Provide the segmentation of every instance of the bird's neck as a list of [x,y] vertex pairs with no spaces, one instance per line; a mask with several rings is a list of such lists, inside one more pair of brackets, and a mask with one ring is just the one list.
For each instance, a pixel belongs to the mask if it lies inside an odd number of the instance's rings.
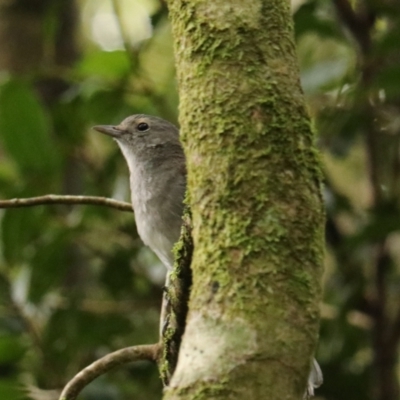
[[138,154],[133,152],[128,148],[121,146],[121,149],[127,162],[130,174],[130,183],[132,202],[135,208],[146,203],[147,202],[162,194],[162,191],[164,187],[163,176],[162,172],[166,173],[164,163],[166,158],[149,157],[145,154]]

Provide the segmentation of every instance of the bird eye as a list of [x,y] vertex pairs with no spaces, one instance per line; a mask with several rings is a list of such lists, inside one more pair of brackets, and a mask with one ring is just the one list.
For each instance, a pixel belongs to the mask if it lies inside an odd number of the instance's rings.
[[137,125],[137,129],[142,132],[147,131],[149,129],[149,125],[146,123],[140,123]]

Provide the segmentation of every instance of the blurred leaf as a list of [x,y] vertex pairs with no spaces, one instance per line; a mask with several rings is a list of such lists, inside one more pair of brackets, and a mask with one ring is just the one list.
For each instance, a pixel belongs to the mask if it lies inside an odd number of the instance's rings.
[[66,310],[57,310],[51,317],[47,325],[44,335],[44,343],[49,349],[49,356],[51,353],[52,362],[60,366],[72,359],[76,358],[78,353],[82,358],[88,355],[95,350],[98,345],[109,346],[113,338],[125,335],[132,331],[132,325],[126,317],[108,314],[96,314],[75,309],[68,309]]
[[395,65],[390,65],[385,67],[379,71],[376,78],[373,83],[373,86],[378,90],[384,89],[385,93],[385,97],[388,99],[392,98],[397,100],[400,90],[400,70],[398,64],[393,64]]
[[130,71],[130,61],[128,55],[123,51],[114,51],[110,52],[102,51],[96,51],[87,54],[77,66],[78,72],[89,77],[98,76],[107,79],[120,79],[126,77]]
[[85,107],[85,103],[81,96],[77,93],[73,92],[67,97],[65,95],[63,101],[55,104],[52,108],[52,114],[55,134],[59,139],[59,144],[60,152],[69,155],[73,150],[75,146],[82,146],[85,140],[85,130],[87,127],[89,117],[86,112]]
[[346,108],[338,106],[334,107],[327,107],[319,111],[319,117],[317,123],[320,136],[321,147],[329,151],[337,157],[345,157],[355,142],[355,138],[360,134],[361,130],[360,122],[361,112],[355,108]]
[[8,151],[17,161],[19,166],[25,170],[31,170],[51,174],[56,164],[56,156],[54,152],[54,146],[50,137],[51,127],[47,116],[42,106],[32,91],[26,84],[19,80],[15,79],[10,79],[0,87],[0,137]]
[[310,68],[302,72],[301,76],[301,80],[302,86],[305,92],[310,93],[323,89],[330,89],[332,85],[339,84],[342,80],[348,69],[347,63],[343,60],[339,60],[335,61],[329,60],[330,61],[320,62],[315,64]]
[[11,296],[10,283],[8,279],[6,279],[6,277],[0,270],[0,304],[4,305],[9,304],[11,300]]
[[129,319],[125,316],[109,314],[104,315],[85,312],[80,312],[76,315],[79,319],[80,341],[79,345],[84,347],[88,346],[109,345],[112,341],[112,340],[121,335],[127,334],[132,331],[133,327]]
[[295,33],[296,39],[307,33],[313,32],[317,34],[321,37],[328,37],[342,40],[343,38],[340,30],[337,26],[335,19],[328,19],[327,16],[322,17],[318,11],[319,2],[316,0],[305,2],[302,6],[301,5],[294,15],[295,29]]
[[97,379],[86,387],[84,389],[82,392],[82,396],[83,396],[85,400],[117,400],[121,399],[120,391],[116,386],[111,384],[101,379]]
[[0,335],[0,366],[3,365],[15,362],[22,358],[25,353],[27,349],[25,345],[22,344],[21,340],[18,336],[4,335]]
[[[26,330],[25,322],[21,320],[20,316],[15,315],[3,315],[0,319],[0,334],[3,333],[16,335],[25,332]],[[10,311],[10,314],[13,312],[14,311]],[[3,305],[7,305],[5,302]]]
[[123,88],[119,87],[112,90],[98,90],[92,93],[87,100],[86,109],[88,115],[91,121],[95,121],[96,124],[111,124],[120,122],[129,115],[134,113],[131,106],[128,106],[124,98]]
[[6,379],[0,379],[0,399],[9,400],[24,400],[28,398],[24,395],[23,387],[21,383],[16,381],[17,380]]
[[372,214],[368,223],[357,233],[351,236],[347,240],[347,248],[356,247],[376,242],[383,239],[393,232],[400,231],[400,216],[398,212],[391,208],[385,209],[383,208],[376,211]]
[[113,258],[109,260],[107,264],[103,270],[100,278],[103,283],[113,295],[115,297],[124,292],[129,293],[132,289],[133,279],[134,275],[131,269],[130,264],[130,253],[121,250],[116,252]]
[[3,254],[6,261],[12,265],[13,264],[25,258],[26,260],[26,253],[25,253],[27,246],[31,245],[38,236],[40,232],[40,227],[42,227],[45,219],[43,211],[38,208],[22,208],[20,209],[11,209],[5,211],[4,216],[1,220],[1,235]]
[[47,240],[38,241],[35,245],[35,250],[34,255],[31,261],[31,276],[28,299],[35,303],[40,301],[43,296],[55,286],[60,285],[65,275],[68,264],[66,257],[69,236],[70,231],[48,232]]
[[[72,360],[78,356],[79,342],[79,329],[77,317],[78,311],[74,308],[70,308],[63,309],[56,309],[50,316],[42,333],[42,344],[47,350],[47,362],[55,368],[62,368],[63,365],[68,365]],[[85,357],[91,349],[87,349],[87,351],[83,351],[78,357]],[[79,363],[78,358],[75,362]]]
[[[166,15],[159,23],[151,39],[147,42],[145,47],[140,54],[140,60],[141,70],[147,78],[152,84],[154,91],[158,93],[166,91],[171,82],[174,82],[175,74],[175,66],[173,54],[172,36],[171,27]],[[177,86],[172,89],[177,92]]]

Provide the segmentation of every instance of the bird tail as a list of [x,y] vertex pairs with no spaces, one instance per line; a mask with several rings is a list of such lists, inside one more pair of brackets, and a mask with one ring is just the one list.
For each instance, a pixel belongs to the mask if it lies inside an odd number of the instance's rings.
[[314,389],[322,385],[323,381],[323,375],[320,367],[318,363],[314,358],[313,360],[310,373],[308,379],[307,389],[304,398],[306,399],[312,396],[314,396]]

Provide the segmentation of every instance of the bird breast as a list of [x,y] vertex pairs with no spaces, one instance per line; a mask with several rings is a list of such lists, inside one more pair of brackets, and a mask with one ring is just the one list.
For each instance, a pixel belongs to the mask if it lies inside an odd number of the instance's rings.
[[131,195],[137,228],[139,235],[145,244],[149,246],[156,254],[168,269],[172,269],[173,263],[173,254],[172,249],[175,243],[179,238],[182,221],[183,200],[184,192],[180,191],[176,186],[174,177],[157,174],[150,174],[136,170],[136,174],[131,172]]

